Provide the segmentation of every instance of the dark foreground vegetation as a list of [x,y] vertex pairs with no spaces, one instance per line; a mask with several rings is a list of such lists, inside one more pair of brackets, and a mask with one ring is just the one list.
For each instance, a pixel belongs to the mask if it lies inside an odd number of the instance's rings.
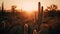
[[[24,21],[28,18],[24,17],[24,13],[20,12],[7,12],[3,11],[5,12],[0,11],[0,34],[24,34],[24,24],[28,22],[29,24],[29,26],[28,31],[29,29],[28,33],[31,34],[33,34],[34,26],[32,19],[30,22],[30,20]],[[53,10],[45,12],[44,13],[44,18],[43,22],[45,22],[49,25],[49,29],[48,27],[49,31],[49,34],[58,34],[59,33],[60,34],[60,10]],[[33,25],[32,26],[32,24],[33,24]]]

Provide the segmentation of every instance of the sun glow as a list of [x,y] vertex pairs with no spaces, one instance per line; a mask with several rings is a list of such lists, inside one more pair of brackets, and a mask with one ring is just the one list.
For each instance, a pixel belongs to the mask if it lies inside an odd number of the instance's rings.
[[26,3],[22,3],[22,9],[29,12],[33,12],[32,11],[37,9],[37,7],[33,4],[35,3],[29,2],[24,2]]
[[21,7],[25,10],[30,11],[32,10],[32,5],[27,3],[28,4],[25,4]]

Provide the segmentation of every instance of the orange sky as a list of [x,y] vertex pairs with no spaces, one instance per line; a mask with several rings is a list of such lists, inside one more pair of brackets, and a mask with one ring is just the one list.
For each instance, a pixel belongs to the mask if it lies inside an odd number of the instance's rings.
[[24,10],[30,11],[31,10],[37,10],[38,6],[37,5],[39,1],[40,1],[42,6],[44,6],[44,8],[45,8],[50,5],[52,4],[56,4],[60,10],[60,6],[59,8],[60,4],[59,5],[60,1],[60,0],[4,0],[0,0],[0,7],[2,2],[3,1],[4,2],[5,8],[6,9],[10,9],[12,5],[17,5],[17,9],[21,9],[22,8]]

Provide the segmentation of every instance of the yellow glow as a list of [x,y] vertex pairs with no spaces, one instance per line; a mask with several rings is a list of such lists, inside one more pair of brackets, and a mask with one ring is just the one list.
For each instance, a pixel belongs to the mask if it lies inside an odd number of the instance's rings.
[[31,3],[28,2],[26,2],[22,4],[22,9],[30,12],[33,10],[34,10],[34,4],[30,2]]

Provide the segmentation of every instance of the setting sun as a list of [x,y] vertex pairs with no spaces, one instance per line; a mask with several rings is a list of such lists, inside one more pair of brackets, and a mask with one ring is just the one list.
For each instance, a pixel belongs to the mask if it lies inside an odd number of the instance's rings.
[[32,4],[30,3],[26,3],[22,4],[23,11],[24,10],[31,11],[33,8]]
[[23,10],[30,11],[30,12],[34,10],[37,10],[37,7],[34,3],[30,2],[26,2],[21,4],[23,5],[21,6]]

